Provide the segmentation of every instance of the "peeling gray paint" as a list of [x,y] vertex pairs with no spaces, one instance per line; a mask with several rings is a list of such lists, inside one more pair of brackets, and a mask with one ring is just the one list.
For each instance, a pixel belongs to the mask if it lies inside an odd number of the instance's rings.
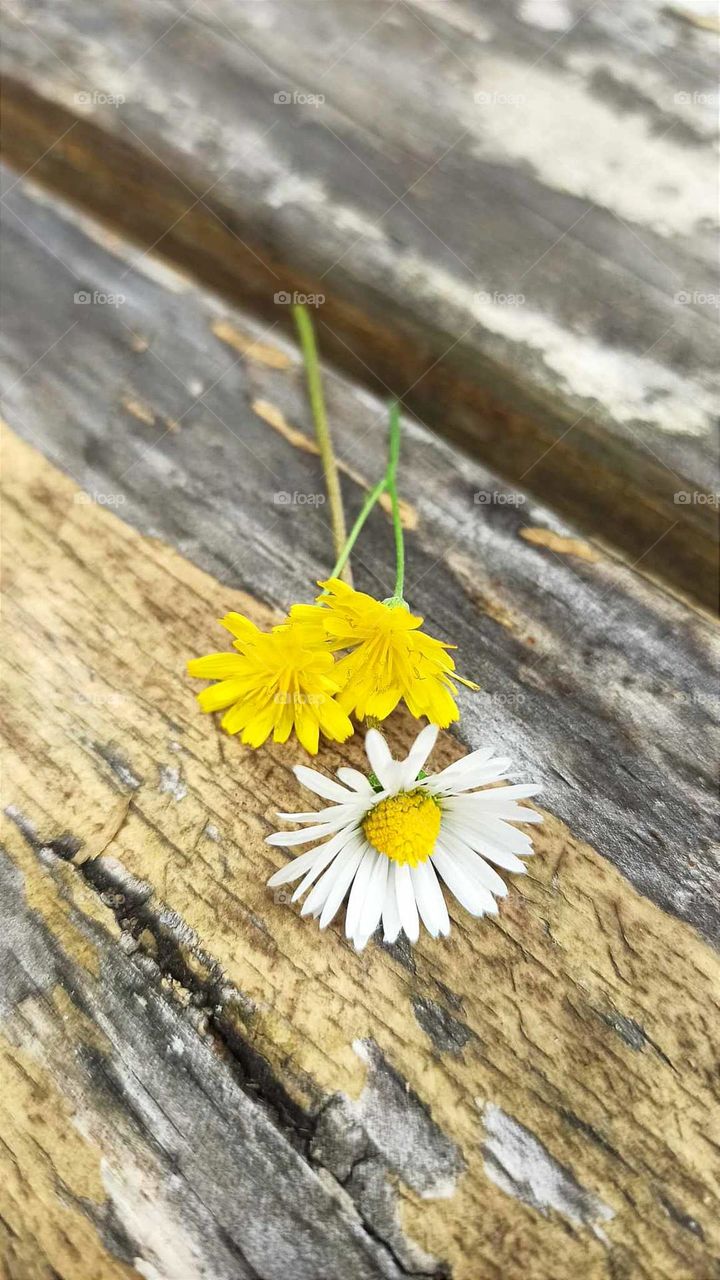
[[107,744],[96,742],[92,744],[94,749],[108,765],[113,773],[122,784],[136,791],[142,784],[142,779],[136,775],[128,761],[116,748],[111,742]]
[[559,1213],[574,1224],[587,1227],[604,1243],[608,1243],[607,1237],[599,1224],[614,1218],[614,1211],[597,1196],[580,1185],[570,1170],[555,1159],[541,1141],[526,1128],[494,1103],[488,1102],[483,1107],[485,1141],[483,1145],[484,1165],[487,1176],[503,1191],[545,1215],[551,1210]]
[[396,1190],[388,1178],[384,1160],[378,1156],[359,1161],[352,1170],[345,1187],[364,1221],[372,1224],[373,1231],[388,1245],[394,1256],[406,1270],[415,1274],[437,1277],[445,1271],[439,1272],[439,1261],[408,1238],[403,1229],[399,1215]]
[[359,1099],[352,1106],[353,1113],[374,1146],[385,1158],[389,1167],[403,1178],[408,1186],[425,1198],[444,1198],[453,1195],[457,1179],[464,1167],[464,1160],[455,1143],[441,1131],[427,1107],[385,1059],[372,1040],[358,1040],[353,1043],[354,1050],[369,1067],[367,1083]]
[[474,1035],[471,1029],[464,1023],[452,1015],[438,1002],[417,996],[412,1002],[414,1014],[419,1024],[432,1042],[437,1050],[455,1055],[461,1054],[466,1044]]
[[368,1078],[357,1101],[338,1093],[329,1100],[318,1117],[310,1151],[312,1159],[338,1179],[355,1204],[363,1221],[385,1242],[400,1265],[412,1273],[439,1277],[446,1274],[445,1264],[422,1251],[403,1231],[398,1212],[395,1182],[397,1178],[423,1198],[446,1198],[453,1194],[457,1180],[465,1165],[457,1145],[442,1132],[425,1104],[390,1065],[372,1040],[354,1041],[353,1049],[368,1066]]
[[180,767],[160,766],[159,773],[159,786],[158,788],[160,792],[169,794],[178,802],[182,801],[187,795],[187,788],[182,780]]

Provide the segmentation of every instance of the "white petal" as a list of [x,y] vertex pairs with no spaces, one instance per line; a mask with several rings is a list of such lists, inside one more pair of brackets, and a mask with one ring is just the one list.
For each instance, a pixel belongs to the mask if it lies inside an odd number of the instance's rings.
[[[272,834],[265,838],[265,842],[272,846],[287,847],[319,840],[332,833],[334,828],[328,824],[319,824],[315,826],[306,827],[298,831],[283,831]],[[342,826],[348,825],[344,819]]]
[[271,876],[267,882],[268,887],[274,887],[300,879],[314,864],[317,859],[325,859],[323,866],[328,864],[332,857],[343,848],[348,838],[352,835],[352,831],[343,831],[338,833],[328,841],[300,855]]
[[353,940],[358,930],[358,925],[371,875],[378,859],[384,856],[378,853],[367,843],[365,850],[352,885],[346,915],[345,932],[347,937]]
[[[477,813],[500,819],[505,822],[510,822],[524,824],[542,824],[545,818],[542,814],[530,809],[525,806],[509,803],[505,805],[495,805],[491,807],[483,805],[477,807]],[[459,801],[473,797],[457,796],[452,800]]]
[[383,941],[390,944],[395,942],[402,927],[397,904],[394,875],[394,863],[389,868],[385,900],[383,906]]
[[356,800],[356,796],[338,783],[315,770],[303,765],[296,765],[292,770],[300,783],[307,789],[325,798],[343,803],[347,803]]
[[453,762],[438,774],[432,775],[434,779],[443,781],[455,779],[464,773],[474,771],[478,766],[483,766],[492,758],[493,748],[489,748],[481,748]]
[[480,793],[483,797],[493,801],[502,802],[530,798],[536,795],[543,789],[541,784],[531,783],[524,783],[504,786],[500,788],[496,788]]
[[431,862],[427,860],[418,864],[418,866],[411,869],[411,873],[417,906],[424,924],[431,936],[436,937],[440,934],[447,936],[450,931],[450,924],[444,897]]
[[533,852],[532,840],[530,836],[505,822],[500,819],[484,815],[477,818],[475,823],[479,837],[488,840],[497,847],[520,856],[532,856]]
[[509,757],[497,757],[489,760],[484,764],[460,769],[456,772],[450,773],[453,766],[432,777],[433,789],[444,791],[454,794],[470,790],[476,787],[502,780],[504,776],[510,769],[512,762]]
[[306,822],[316,822],[320,814],[334,812],[342,806],[331,806],[329,809],[317,811],[310,811],[297,813],[293,813],[278,811],[276,813],[276,817],[284,821],[297,822],[295,823]]
[[508,892],[507,885],[492,867],[460,837],[455,834],[445,825],[442,831],[442,841],[447,850],[457,861],[460,867],[471,881],[476,879],[485,888],[498,897],[505,897]]
[[[332,884],[327,893],[320,917],[319,926],[323,930],[331,923],[338,911],[353,880],[364,854],[365,848],[364,842],[360,839],[344,852],[349,855],[343,866],[333,877]],[[337,862],[330,869],[334,874],[337,869]]]
[[491,745],[490,747],[482,747],[475,750],[448,765],[443,772],[449,775],[484,763],[492,757],[494,749]]
[[343,833],[345,839],[340,847],[329,852],[327,844],[319,847],[324,850],[323,855],[316,859],[292,895],[291,902],[295,902],[314,884],[320,873],[324,871],[325,867],[333,867],[337,860],[341,856],[352,839],[351,833]]
[[337,771],[337,775],[340,780],[354,792],[364,795],[373,793],[373,789],[367,777],[358,770],[347,767],[340,767]]
[[406,863],[402,865],[394,863],[396,900],[403,930],[410,941],[414,943],[419,939],[419,920],[413,885],[409,867]]
[[444,797],[442,803],[444,812],[453,814],[471,823],[484,817],[500,819],[505,822],[512,822],[534,824],[543,822],[543,815],[511,801],[503,804],[485,802],[485,795],[490,796],[492,792],[482,792]]
[[320,848],[325,850],[324,856],[316,861],[308,871],[304,878],[294,891],[290,901],[294,902],[303,896],[321,873],[328,867],[334,868],[338,858],[343,855],[346,848],[354,839],[354,832],[342,832],[343,840],[330,852],[327,845],[332,845],[332,841]]
[[480,786],[485,786],[503,780],[506,774],[510,771],[513,763],[511,757],[493,757],[485,765],[471,770],[462,774],[461,779],[461,784],[458,788],[459,791],[465,791]]
[[462,830],[468,837],[468,843],[474,848],[483,844],[492,845],[501,850],[523,856],[532,856],[533,850],[531,838],[524,832],[498,819],[490,818],[486,813],[470,815],[446,811],[444,816],[446,823]]
[[297,822],[321,822],[332,821],[343,816],[348,818],[358,814],[363,815],[367,808],[367,801],[355,797],[351,803],[343,804],[334,804],[320,810],[295,813],[278,812],[276,816],[284,821]]
[[339,893],[338,905],[342,900],[357,868],[365,843],[361,837],[353,837],[330,865],[312,890],[302,907],[301,915],[313,914],[318,915],[324,911],[329,898]]
[[470,826],[448,817],[446,821],[446,829],[459,836],[472,849],[486,859],[508,871],[518,874],[525,874],[527,870],[526,866],[515,854],[504,849],[479,833],[475,826]]
[[366,735],[365,744],[366,753],[372,770],[384,789],[394,789],[396,766],[384,737],[375,729],[370,729]]
[[418,735],[407,756],[400,764],[402,771],[402,785],[409,788],[417,779],[418,774],[425,764],[434,747],[438,734],[438,725],[427,725]]
[[511,853],[492,846],[488,842],[483,842],[482,847],[477,851],[482,857],[509,872],[516,874],[527,874],[527,868],[523,862],[515,855]]
[[487,913],[496,915],[498,909],[492,894],[476,882],[472,882],[449,852],[438,844],[431,858],[434,866],[459,902],[471,915],[480,916]]
[[366,894],[355,935],[355,942],[358,937],[369,938],[374,932],[380,920],[385,899],[389,864],[390,860],[381,854],[373,870]]

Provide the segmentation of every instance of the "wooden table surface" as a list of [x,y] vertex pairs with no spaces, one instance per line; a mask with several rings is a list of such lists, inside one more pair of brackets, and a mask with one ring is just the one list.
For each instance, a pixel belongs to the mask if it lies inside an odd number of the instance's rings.
[[[717,559],[717,280],[712,277],[714,24],[694,10],[614,3],[284,0],[11,2],[4,38],[3,574],[3,832],[0,856],[0,1262],[10,1280],[351,1280],[421,1276],[474,1280],[705,1280],[720,1277],[718,1072],[717,626],[711,611]],[[438,741],[437,764],[488,741],[514,758],[517,778],[543,782],[535,859],[491,920],[473,920],[455,904],[450,939],[352,950],[338,921],[323,935],[265,881],[284,858],[264,843],[278,811],[302,808],[292,745],[249,751],[197,710],[185,659],[221,646],[216,619],[234,608],[265,625],[305,598],[333,559],[301,361],[282,294],[323,295],[315,313],[345,501],[351,519],[381,472],[389,392],[405,402],[402,475],[410,602],[433,633],[458,643],[462,670],[483,687],[462,696],[460,725]],[[392,590],[391,523],[377,508],[354,558],[356,585],[382,597]],[[320,768],[362,763],[361,737],[322,750]],[[393,749],[406,748],[417,726],[399,712],[386,725]]]

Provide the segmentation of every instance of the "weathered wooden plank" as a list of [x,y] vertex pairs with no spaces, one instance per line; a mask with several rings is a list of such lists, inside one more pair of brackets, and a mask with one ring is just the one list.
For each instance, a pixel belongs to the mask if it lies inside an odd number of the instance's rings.
[[[688,610],[558,522],[556,517],[417,425],[407,424],[402,486],[410,502],[409,597],[436,634],[458,642],[461,667],[484,685],[482,694],[464,696],[460,735],[472,747],[490,736],[545,786],[545,803],[655,901],[717,940],[714,758],[718,716],[716,628],[702,615]],[[109,505],[144,533],[160,537],[230,586],[240,586],[278,610],[311,595],[313,579],[330,568],[329,533],[297,349],[243,314],[234,312],[149,258],[133,269],[124,248],[46,200],[17,186],[6,198],[8,312],[2,351],[6,414],[13,428],[42,449],[102,504]],[[381,402],[327,371],[329,397],[351,514],[380,472],[387,414]],[[393,589],[388,525],[380,513],[369,524],[356,564],[358,584],[383,596]],[[202,637],[190,638],[188,654],[218,645],[212,622],[202,620]],[[78,289],[96,297],[125,297],[121,305],[73,303]]]
[[[716,555],[715,452],[717,298],[710,228],[716,218],[712,107],[716,87],[713,34],[641,4],[528,3],[515,10],[498,0],[483,7],[418,0],[360,5],[271,0],[255,4],[105,3],[100,20],[90,0],[59,11],[45,0],[10,16],[5,40],[7,153],[19,169],[27,167],[142,241],[197,271],[214,286],[284,324],[287,310],[272,303],[279,289],[327,294],[321,313],[325,348],[359,378],[392,387],[431,427],[463,439],[499,469],[684,589],[714,604]],[[277,94],[324,94],[324,103],[273,101]]]
[[[310,1168],[307,1151],[316,1123],[296,1106],[280,1123],[273,1103],[208,1025],[209,1007],[161,968],[159,953],[134,947],[131,932],[121,933],[113,913],[63,860],[62,849],[47,847],[24,825],[25,847],[16,830],[11,853],[0,852],[3,1064],[2,1114],[3,1118],[1,1214],[6,1234],[1,1252],[12,1279],[62,1276],[64,1280],[97,1280],[134,1275],[223,1280],[275,1280],[290,1274],[304,1280],[339,1274],[370,1280],[404,1276],[388,1249],[365,1229],[348,1194]],[[135,903],[116,888],[115,901],[131,914]],[[95,886],[101,887],[101,869],[94,867]]]
[[[608,861],[548,816],[528,876],[514,883],[496,922],[478,923],[452,907],[453,933],[445,944],[424,938],[412,952],[371,946],[358,956],[334,927],[323,938],[263,887],[276,856],[263,842],[275,809],[297,800],[290,746],[249,753],[197,714],[181,670],[187,650],[212,640],[211,612],[235,606],[264,622],[268,609],[209,577],[157,539],[140,535],[100,503],[79,502],[77,485],[10,434],[3,443],[6,562],[4,744],[10,864],[0,897],[12,917],[2,936],[23,964],[6,972],[14,1176],[4,1194],[11,1249],[29,1261],[24,1275],[55,1273],[76,1280],[71,1249],[108,1253],[94,1274],[117,1276],[127,1259],[143,1275],[245,1274],[280,1275],[394,1274],[376,1260],[393,1253],[400,1274],[440,1274],[444,1264],[458,1280],[548,1279],[707,1280],[718,1268],[717,1118],[712,1026],[717,1017],[718,956],[692,930],[637,894]],[[396,748],[412,727],[400,716],[390,726]],[[298,1150],[288,1138],[309,1120]],[[446,736],[438,760],[458,752]],[[360,762],[355,740],[341,759]]]

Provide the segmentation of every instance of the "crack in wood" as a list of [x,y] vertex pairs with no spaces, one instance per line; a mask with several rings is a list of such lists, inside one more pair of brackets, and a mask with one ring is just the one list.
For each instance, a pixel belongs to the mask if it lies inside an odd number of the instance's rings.
[[[372,1078],[381,1085],[384,1101],[373,1093],[357,1111],[356,1125],[362,1136],[362,1154],[352,1158],[343,1172],[340,1137],[336,1128],[332,1151],[318,1134],[339,1100],[328,1098],[312,1111],[298,1105],[266,1061],[239,1028],[252,1022],[253,1007],[243,994],[229,984],[217,962],[199,947],[197,937],[178,915],[153,902],[153,887],[133,879],[115,859],[99,856],[77,865],[73,860],[80,843],[70,835],[42,841],[32,823],[12,805],[4,810],[35,854],[47,860],[48,854],[68,863],[113,914],[125,938],[132,939],[132,947],[123,942],[123,950],[133,958],[146,980],[162,986],[173,1000],[202,1014],[202,1037],[211,1041],[243,1091],[254,1099],[299,1155],[337,1180],[353,1201],[369,1236],[389,1252],[401,1276],[413,1280],[449,1280],[451,1269],[423,1252],[404,1236],[395,1207],[395,1194],[387,1176],[398,1172],[391,1150],[367,1137],[361,1116],[384,1126],[412,1124],[414,1114],[429,1136],[435,1128],[420,1099],[407,1092],[404,1083],[371,1045],[367,1050],[373,1064]],[[112,1207],[101,1210],[84,1206],[103,1235],[119,1257],[127,1257],[128,1238],[123,1226],[112,1216]],[[107,1085],[125,1107],[129,1098],[108,1069],[104,1055],[89,1046],[78,1050],[89,1072]],[[390,1095],[401,1102],[404,1120],[393,1122],[388,1103]],[[364,1161],[373,1162],[371,1183],[353,1176]],[[447,1146],[448,1140],[437,1130],[437,1142]],[[200,1089],[206,1089],[202,1077],[194,1076]],[[401,1172],[414,1181],[409,1165]]]

